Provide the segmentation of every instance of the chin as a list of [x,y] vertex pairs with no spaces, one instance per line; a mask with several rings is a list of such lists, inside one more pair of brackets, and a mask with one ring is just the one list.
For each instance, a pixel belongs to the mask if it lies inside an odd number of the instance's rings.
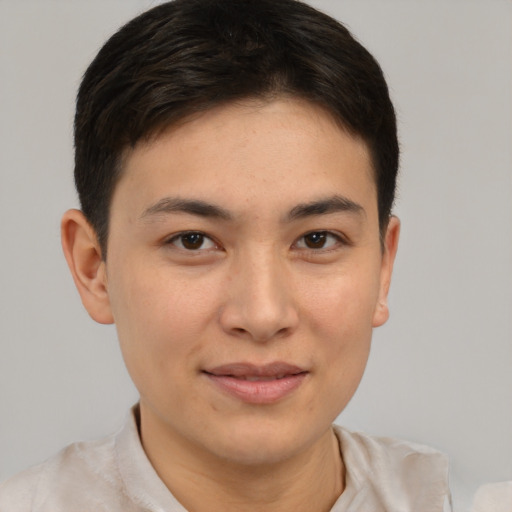
[[279,464],[291,458],[298,450],[294,447],[283,444],[277,445],[273,443],[265,445],[256,442],[254,443],[245,443],[243,446],[239,444],[235,447],[234,445],[224,447],[221,453],[217,454],[227,462],[239,466],[244,466],[248,468],[253,468]]
[[220,432],[215,447],[218,456],[232,463],[244,466],[263,466],[275,464],[288,460],[307,448],[315,442],[316,436],[314,432],[304,431],[304,425],[294,418],[291,425],[285,425],[282,421],[278,424],[267,422],[249,421],[247,425],[232,424],[227,431]]

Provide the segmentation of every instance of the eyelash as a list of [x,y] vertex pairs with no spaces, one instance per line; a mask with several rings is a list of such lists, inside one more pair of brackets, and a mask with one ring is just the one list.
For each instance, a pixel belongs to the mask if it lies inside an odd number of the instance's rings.
[[[211,237],[200,231],[188,231],[175,234],[164,243],[167,245],[173,245],[179,249],[190,253],[207,251],[212,249],[219,248],[219,244]],[[334,250],[340,246],[349,244],[349,242],[341,235],[331,231],[323,230],[315,230],[304,234],[295,241],[293,246],[297,247],[300,243],[308,237],[315,235],[320,235],[321,241],[331,238],[335,243],[327,247],[298,247],[301,250],[306,250],[314,253],[323,252],[328,252]],[[198,237],[200,242],[199,246],[193,248],[185,246],[183,242],[186,236],[193,237]],[[205,241],[209,241],[212,247],[202,248],[202,247]],[[180,242],[181,247],[175,243]]]
[[323,241],[329,238],[333,238],[335,243],[328,247],[317,247],[319,248],[311,247],[301,247],[301,249],[310,250],[308,251],[317,252],[321,251],[326,252],[334,250],[340,246],[345,245],[349,245],[345,238],[335,232],[324,230],[315,231],[311,231],[301,236],[294,245],[298,245],[299,241],[304,240],[309,236],[316,235],[321,235]]
[[[165,242],[166,245],[175,245],[177,248],[187,252],[197,252],[204,251],[208,250],[212,248],[217,248],[218,244],[210,237],[204,233],[199,231],[188,231],[186,232],[182,232],[174,235]],[[184,246],[183,241],[187,236],[196,236],[201,238],[201,246],[194,248],[188,248]],[[206,239],[207,240],[210,241],[213,247],[209,247],[205,249],[200,249]],[[181,247],[177,246],[175,242],[181,241]]]

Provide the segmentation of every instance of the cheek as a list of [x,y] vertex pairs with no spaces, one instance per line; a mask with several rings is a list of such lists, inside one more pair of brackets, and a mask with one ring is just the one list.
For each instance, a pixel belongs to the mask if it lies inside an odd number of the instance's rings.
[[379,290],[379,284],[378,273],[369,268],[360,270],[354,269],[349,272],[341,272],[330,276],[321,283],[314,286],[306,286],[302,293],[304,298],[303,305],[303,310],[307,316],[308,321],[316,331],[324,333],[327,339],[340,338],[347,342],[358,339],[357,334],[371,333],[373,317],[377,302]]
[[323,376],[320,394],[326,398],[323,407],[328,408],[335,418],[348,403],[358,386],[364,372],[368,358],[371,344],[373,315],[378,295],[378,280],[372,277],[372,272],[352,272],[350,276],[340,275],[329,280],[329,284],[315,292],[309,291],[305,304],[306,318],[310,330],[314,335],[316,360],[318,365],[318,370]]
[[122,352],[129,372],[138,387],[145,385],[150,381],[155,385],[164,376],[173,375],[187,369],[187,364],[191,364],[193,354],[200,349],[203,337],[199,335],[204,332],[214,312],[212,305],[213,292],[205,281],[188,279],[155,269],[141,270],[131,263],[129,273],[119,270],[112,277],[109,293]]

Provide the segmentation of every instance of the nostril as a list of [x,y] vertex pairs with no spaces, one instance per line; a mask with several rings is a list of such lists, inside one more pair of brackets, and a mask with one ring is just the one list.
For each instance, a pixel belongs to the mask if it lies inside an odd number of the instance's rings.
[[298,310],[288,297],[275,297],[276,300],[270,300],[267,293],[260,298],[245,294],[243,302],[232,298],[223,305],[219,311],[218,322],[223,331],[229,335],[244,339],[250,339],[260,342],[265,342],[277,338],[284,338],[290,336],[295,330],[298,325]]

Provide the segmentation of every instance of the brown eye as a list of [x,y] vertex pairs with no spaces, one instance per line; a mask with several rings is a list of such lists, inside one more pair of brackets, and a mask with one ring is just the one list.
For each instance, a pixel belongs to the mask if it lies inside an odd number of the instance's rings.
[[170,241],[170,243],[181,249],[192,251],[196,251],[201,250],[215,248],[215,243],[208,237],[200,232],[189,232],[187,233],[183,233],[174,237]]
[[324,247],[327,237],[327,232],[314,232],[304,236],[304,240],[305,244],[308,248],[315,249],[319,249]]
[[296,247],[300,249],[315,249],[313,250],[329,249],[334,247],[342,242],[341,238],[335,234],[327,231],[317,231],[308,233],[300,238],[296,244]]
[[183,247],[190,250],[195,250],[200,249],[204,241],[204,236],[199,233],[189,233],[191,234],[183,235],[181,239]]

